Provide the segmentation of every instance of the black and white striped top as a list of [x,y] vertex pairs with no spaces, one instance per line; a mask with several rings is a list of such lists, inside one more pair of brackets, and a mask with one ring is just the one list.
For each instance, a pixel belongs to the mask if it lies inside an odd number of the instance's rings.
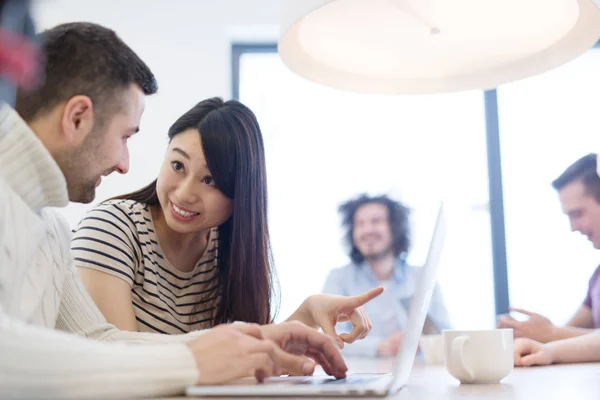
[[166,259],[160,247],[148,205],[130,200],[112,200],[101,204],[87,213],[74,232],[71,245],[72,253],[77,267],[91,268],[120,278],[129,283],[132,289],[133,306],[139,331],[173,334],[179,334],[210,327],[219,298],[212,290],[218,283],[217,253],[218,249],[218,231],[215,227],[210,233],[209,245],[192,272],[180,272]]

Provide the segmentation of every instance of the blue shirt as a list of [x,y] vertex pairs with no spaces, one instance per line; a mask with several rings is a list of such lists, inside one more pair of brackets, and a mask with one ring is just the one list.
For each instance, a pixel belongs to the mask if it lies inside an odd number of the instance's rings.
[[[352,264],[331,271],[324,286],[323,292],[333,294],[348,296],[353,296],[361,294],[377,286],[384,286],[385,290],[382,294],[368,303],[364,306],[372,323],[372,329],[367,337],[352,344],[345,344],[344,353],[351,356],[376,356],[379,342],[397,332],[406,329],[410,302],[415,292],[420,269],[407,265],[400,256],[396,262],[392,275],[388,281],[382,282],[377,279],[368,264],[364,262],[359,265]],[[427,319],[435,326],[438,331],[451,328],[450,323],[440,290],[436,283],[432,297]],[[350,322],[342,322],[335,327],[340,332],[349,332],[352,326]]]

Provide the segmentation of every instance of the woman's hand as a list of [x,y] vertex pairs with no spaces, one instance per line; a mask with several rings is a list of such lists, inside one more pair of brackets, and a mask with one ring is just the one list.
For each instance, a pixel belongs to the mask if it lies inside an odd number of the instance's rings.
[[514,366],[548,365],[553,363],[553,354],[551,348],[547,345],[531,339],[525,338],[517,338],[514,342]]
[[[351,343],[358,339],[363,339],[370,331],[372,327],[371,322],[363,306],[365,304],[381,294],[384,290],[383,287],[379,287],[357,296],[344,296],[325,294],[318,294],[309,296],[293,314],[288,320],[297,320],[313,328],[321,328],[323,332],[335,338],[341,349],[345,343]],[[336,322],[350,321],[353,326],[351,332],[338,335],[335,329]]]

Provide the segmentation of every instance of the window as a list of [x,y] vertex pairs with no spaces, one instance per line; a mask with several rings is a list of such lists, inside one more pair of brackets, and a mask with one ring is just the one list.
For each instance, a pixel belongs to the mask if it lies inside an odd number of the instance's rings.
[[570,232],[568,218],[562,214],[557,195],[550,183],[568,166],[583,155],[596,151],[600,146],[600,125],[597,120],[600,103],[600,51],[593,49],[566,65],[538,76],[503,86],[498,91],[500,133],[503,162],[508,271],[511,304],[538,312],[561,324],[567,321],[581,304],[585,296],[588,280],[600,260],[600,255],[584,237]]
[[273,251],[283,295],[279,319],[287,317],[307,295],[320,291],[330,270],[348,264],[337,208],[340,203],[362,192],[373,194],[386,193],[406,203],[413,211],[413,245],[408,262],[420,266],[425,260],[440,195],[448,199],[449,229],[438,281],[441,286],[453,323],[460,327],[485,328],[494,326],[494,301],[486,160],[483,93],[479,91],[440,95],[402,97],[365,95],[337,91],[305,80],[290,72],[274,52],[243,53],[239,60],[239,98],[255,112],[261,125],[266,146],[270,209],[269,214]]

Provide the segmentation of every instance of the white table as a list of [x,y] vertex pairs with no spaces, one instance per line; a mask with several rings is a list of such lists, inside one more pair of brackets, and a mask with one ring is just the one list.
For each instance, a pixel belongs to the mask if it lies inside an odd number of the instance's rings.
[[[477,400],[482,399],[505,400],[539,400],[545,399],[576,400],[600,400],[600,363],[587,364],[556,365],[543,367],[515,368],[512,373],[499,384],[461,384],[447,373],[444,366],[426,366],[418,362],[413,368],[408,384],[400,392],[387,398],[402,400],[460,399]],[[364,372],[391,372],[393,362],[389,359],[348,359],[348,364],[351,372],[357,373]]]

